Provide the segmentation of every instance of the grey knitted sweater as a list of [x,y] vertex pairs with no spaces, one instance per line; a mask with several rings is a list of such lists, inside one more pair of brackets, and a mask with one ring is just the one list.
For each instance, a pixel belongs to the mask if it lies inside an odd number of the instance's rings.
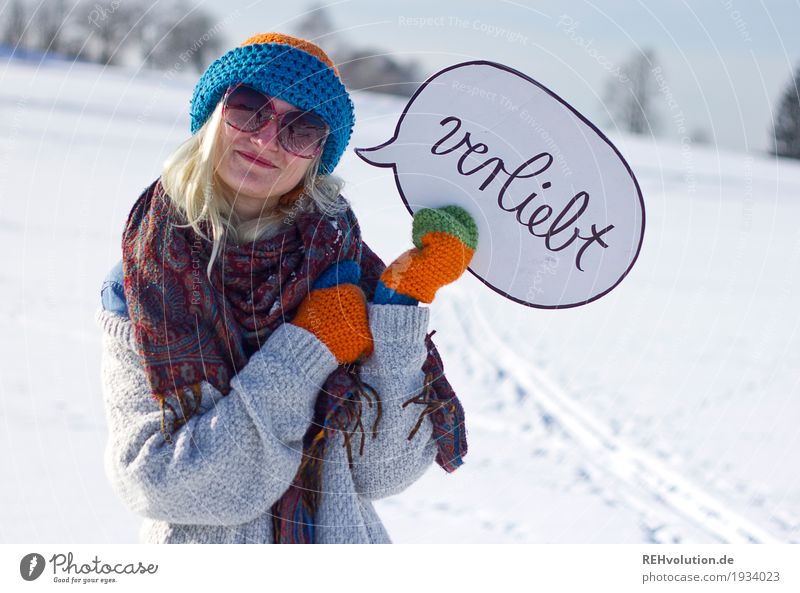
[[[281,325],[231,381],[232,391],[225,397],[207,382],[203,382],[201,411],[173,434],[174,445],[166,444],[160,430],[161,410],[151,395],[128,318],[100,308],[95,317],[103,332],[102,385],[109,431],[104,467],[116,493],[130,510],[146,518],[138,535],[142,543],[269,543],[273,542],[271,507],[289,487],[301,462],[302,438],[311,421],[317,393],[337,364],[330,350],[310,332],[290,324]],[[383,405],[377,439],[369,433],[377,409],[365,406],[361,417],[367,431],[363,457],[358,455],[359,433],[353,436],[353,469],[349,468],[341,433],[329,442],[323,469],[323,492],[316,518],[316,543],[392,543],[370,501],[400,493],[422,475],[434,461],[437,451],[429,416],[410,442],[407,438],[421,412],[417,406],[400,407],[403,402],[422,391],[424,376],[421,369],[427,353],[424,341],[429,317],[428,307],[370,304],[368,314],[375,347],[373,354],[362,367],[362,379],[377,389]]]

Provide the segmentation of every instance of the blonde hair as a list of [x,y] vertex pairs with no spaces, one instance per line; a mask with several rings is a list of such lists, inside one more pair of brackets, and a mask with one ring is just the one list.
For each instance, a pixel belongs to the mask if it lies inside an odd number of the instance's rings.
[[[161,184],[177,212],[186,220],[186,224],[176,226],[183,228],[191,226],[196,233],[213,243],[212,251],[207,268],[209,279],[213,264],[224,240],[230,239],[239,244],[271,237],[294,222],[295,217],[301,212],[317,211],[325,215],[334,216],[346,210],[350,203],[340,194],[345,181],[336,175],[319,175],[319,166],[322,152],[313,159],[304,177],[302,194],[293,201],[280,201],[276,207],[268,212],[262,212],[257,219],[241,221],[226,198],[225,189],[214,174],[222,116],[221,101],[203,126],[171,154],[165,162],[161,177]],[[211,228],[212,237],[207,237],[198,225],[206,220]]]

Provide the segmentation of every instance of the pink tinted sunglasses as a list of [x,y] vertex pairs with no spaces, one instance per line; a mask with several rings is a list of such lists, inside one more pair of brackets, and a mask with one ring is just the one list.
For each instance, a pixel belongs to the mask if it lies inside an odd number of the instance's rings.
[[223,110],[222,114],[224,122],[237,130],[248,133],[255,133],[266,127],[273,119],[277,119],[278,133],[278,142],[285,151],[302,158],[313,158],[321,151],[328,133],[328,127],[324,120],[313,112],[298,110],[292,110],[277,115],[272,98],[249,86],[242,84],[238,84],[228,88],[223,98]]

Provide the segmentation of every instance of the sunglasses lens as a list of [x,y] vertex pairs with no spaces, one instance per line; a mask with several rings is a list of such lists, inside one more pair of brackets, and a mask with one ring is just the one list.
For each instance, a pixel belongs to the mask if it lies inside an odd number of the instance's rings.
[[324,121],[318,116],[309,112],[293,111],[284,114],[281,120],[281,127],[279,139],[286,150],[296,155],[306,157],[315,155],[327,137],[327,127]]
[[273,117],[272,103],[267,96],[247,86],[238,86],[227,95],[225,106],[225,122],[240,130],[247,132],[254,132],[265,126]]
[[[274,117],[275,113],[271,99],[259,91],[245,85],[239,85],[229,91],[226,96],[224,107],[224,118],[227,123],[238,130],[249,133],[257,132],[264,128]],[[306,158],[314,156],[319,150],[327,136],[327,126],[323,119],[313,113],[296,110],[287,112],[279,116],[280,127],[278,139],[282,147],[290,153]]]

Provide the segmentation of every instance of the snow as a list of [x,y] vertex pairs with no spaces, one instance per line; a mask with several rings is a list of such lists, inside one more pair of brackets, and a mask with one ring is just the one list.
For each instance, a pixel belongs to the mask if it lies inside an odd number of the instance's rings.
[[269,312],[268,315],[272,315],[276,313],[280,308],[282,304],[281,303],[280,299],[276,299],[271,307]]
[[[799,383],[800,352],[795,297],[800,287],[800,165],[757,155],[611,135],[637,174],[647,203],[647,227],[642,252],[632,272],[612,293],[587,306],[561,311],[535,310],[504,300],[470,275],[441,290],[432,307],[432,323],[449,378],[466,408],[469,449],[464,465],[451,475],[435,466],[403,494],[376,502],[377,509],[395,542],[528,542],[625,543],[800,542]],[[122,226],[137,195],[157,176],[164,158],[186,137],[193,78],[61,62],[36,63],[1,59],[0,138],[0,248],[5,255],[0,280],[4,296],[0,309],[0,445],[0,542],[134,543],[141,519],[124,508],[109,486],[102,469],[106,429],[99,379],[100,333],[93,321],[103,277],[119,258]],[[410,247],[411,221],[395,190],[391,171],[368,166],[352,153],[352,148],[374,146],[390,138],[403,101],[356,92],[357,123],[354,139],[337,169],[361,223],[364,238],[386,262]]]

